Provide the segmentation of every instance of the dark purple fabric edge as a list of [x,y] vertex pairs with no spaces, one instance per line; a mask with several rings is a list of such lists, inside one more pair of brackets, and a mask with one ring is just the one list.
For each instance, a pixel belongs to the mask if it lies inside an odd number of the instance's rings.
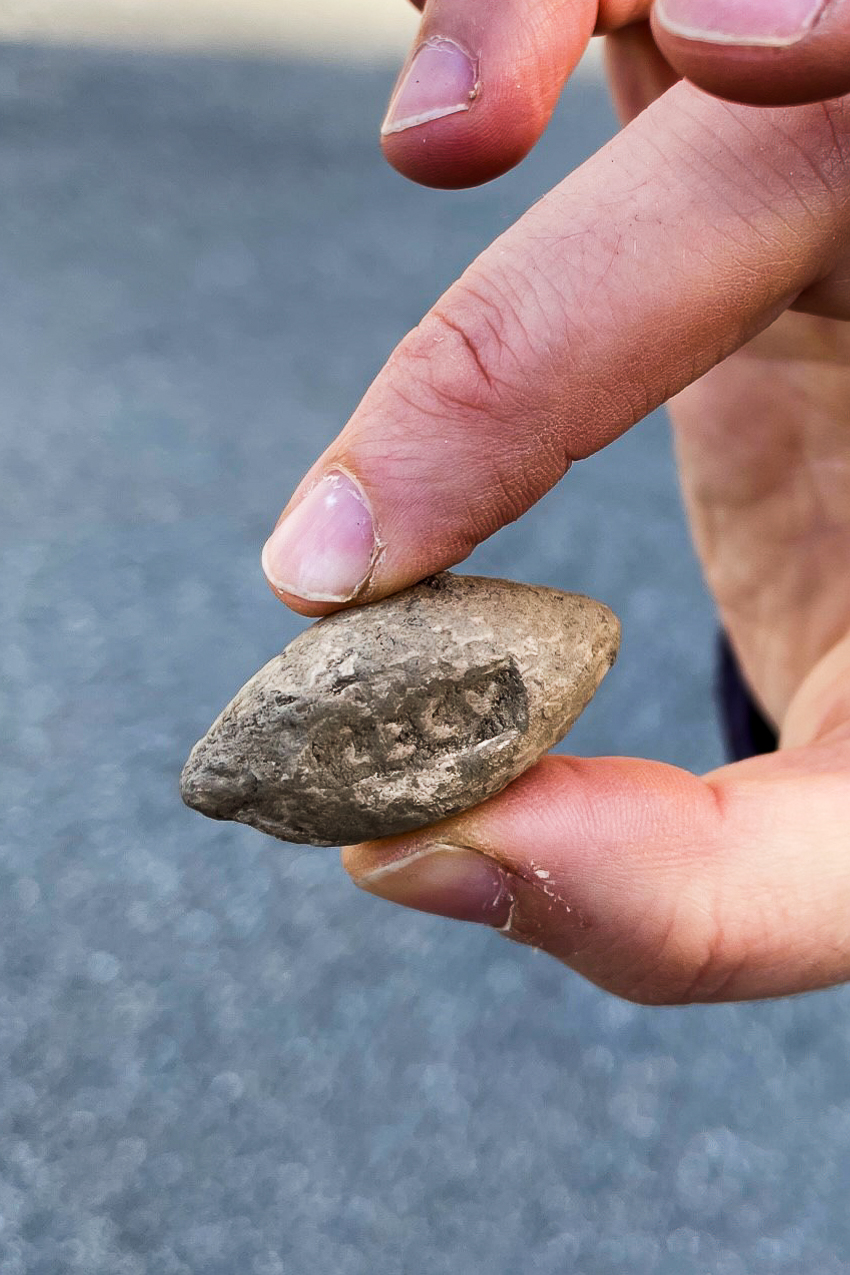
[[731,760],[736,761],[776,751],[778,744],[777,734],[758,708],[740,670],[737,660],[726,635],[721,633],[718,642],[717,677],[717,691],[727,752]]

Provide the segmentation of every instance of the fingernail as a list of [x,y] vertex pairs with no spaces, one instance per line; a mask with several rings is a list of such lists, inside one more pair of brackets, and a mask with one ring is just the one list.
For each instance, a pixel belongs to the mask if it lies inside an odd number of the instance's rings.
[[436,843],[420,849],[408,857],[388,863],[357,879],[356,884],[362,889],[403,906],[453,919],[478,923],[500,928],[507,924],[513,900],[506,873],[490,858],[465,848]]
[[275,530],[263,548],[262,567],[269,581],[275,589],[309,601],[345,602],[354,597],[369,576],[376,545],[372,514],[364,493],[351,477],[341,471],[333,471],[318,482]]
[[717,43],[748,45],[783,46],[792,44],[803,38],[812,28],[830,0],[656,0],[655,17],[670,33],[691,39]]
[[478,70],[476,62],[454,41],[433,36],[418,49],[395,89],[381,130],[383,135],[399,132],[437,119],[468,110],[479,95]]

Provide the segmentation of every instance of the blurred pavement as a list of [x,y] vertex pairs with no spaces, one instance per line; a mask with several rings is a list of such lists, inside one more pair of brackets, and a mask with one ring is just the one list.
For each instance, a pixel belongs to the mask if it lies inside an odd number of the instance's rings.
[[[520,171],[484,191],[448,195],[411,187],[383,166],[374,140],[392,72],[302,64],[17,48],[0,52],[0,280],[4,305],[0,354],[0,884],[3,902],[0,1032],[0,1275],[780,1275],[840,1275],[849,1271],[850,999],[846,990],[769,1005],[650,1012],[608,998],[543,957],[483,931],[397,911],[352,889],[333,852],[287,848],[241,827],[209,823],[180,806],[176,782],[187,750],[239,685],[302,626],[267,593],[257,564],[260,545],[302,471],[336,432],[397,340],[474,254],[612,129],[603,95],[587,83],[572,87],[546,140]],[[625,635],[622,659],[569,741],[572,751],[645,754],[704,769],[721,760],[710,690],[714,621],[684,531],[663,418],[656,416],[599,457],[584,463],[528,517],[481,548],[470,565],[484,572],[593,592],[621,613]]]
[[418,25],[418,15],[408,0],[305,0],[87,0],[4,0],[0,8],[0,38],[181,48],[215,47],[251,49],[261,53],[286,51],[324,58],[396,59],[404,52]]
[[[0,0],[0,40],[9,40],[146,49],[248,51],[256,55],[277,57],[286,55],[325,62],[401,65],[418,28],[419,15],[409,0],[237,0]],[[582,74],[599,75],[601,42],[594,39],[578,70]]]

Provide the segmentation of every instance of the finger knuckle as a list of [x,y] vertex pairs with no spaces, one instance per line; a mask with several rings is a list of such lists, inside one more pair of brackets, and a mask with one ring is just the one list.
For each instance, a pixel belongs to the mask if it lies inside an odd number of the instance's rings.
[[540,357],[525,323],[529,296],[517,279],[515,296],[507,279],[498,285],[482,273],[469,272],[403,341],[392,361],[390,384],[403,409],[401,418],[409,422],[412,413],[421,426],[443,441],[450,437],[457,461],[471,465],[488,497],[498,508],[498,524],[512,520],[563,476],[570,462],[547,398],[547,379],[539,373]]
[[516,314],[510,315],[507,300],[488,287],[459,283],[426,317],[407,339],[405,351],[437,400],[452,411],[459,407],[507,416],[517,399],[516,386],[523,355],[528,351],[528,342]]

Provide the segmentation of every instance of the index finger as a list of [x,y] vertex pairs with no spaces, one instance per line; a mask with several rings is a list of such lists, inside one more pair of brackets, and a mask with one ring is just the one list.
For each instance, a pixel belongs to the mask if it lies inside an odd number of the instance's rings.
[[464,559],[476,544],[521,514],[563,476],[570,464],[600,449],[772,322],[810,283],[824,276],[845,246],[850,223],[845,187],[850,155],[850,100],[785,110],[756,110],[720,103],[682,82],[533,208],[477,260],[397,349],[344,430],[302,482],[263,553],[264,569],[277,594],[304,614],[322,614],[346,603],[377,599]]

